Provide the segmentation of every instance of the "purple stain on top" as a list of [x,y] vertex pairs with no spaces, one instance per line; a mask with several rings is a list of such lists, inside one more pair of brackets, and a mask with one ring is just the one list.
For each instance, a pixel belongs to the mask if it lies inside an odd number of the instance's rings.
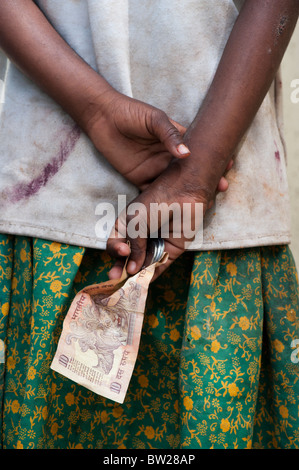
[[52,158],[50,162],[41,170],[40,174],[28,183],[21,183],[10,189],[4,191],[5,199],[12,203],[15,203],[28,198],[34,195],[47,184],[50,179],[56,175],[69,156],[76,144],[81,134],[79,127],[75,126],[68,135],[66,139],[61,143],[59,151],[56,156]]
[[275,158],[279,163],[281,160],[279,151],[275,151]]
[[275,147],[276,145],[276,150],[274,154],[275,156],[276,165],[276,169],[278,174],[279,180],[282,181],[283,177],[282,170],[282,166],[281,157],[280,153],[278,149],[277,143],[274,140]]

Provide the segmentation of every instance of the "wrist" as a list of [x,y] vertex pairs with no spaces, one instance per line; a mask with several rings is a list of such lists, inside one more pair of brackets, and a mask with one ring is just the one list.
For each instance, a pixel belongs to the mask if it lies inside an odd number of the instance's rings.
[[77,86],[73,86],[73,91],[70,90],[69,98],[64,108],[88,136],[93,129],[95,122],[106,121],[108,114],[109,101],[110,103],[118,93],[98,74],[92,70],[89,77],[85,76],[84,82],[80,84],[80,88]]
[[184,139],[191,152],[190,156],[186,160],[179,162],[182,166],[184,173],[194,180],[200,187],[205,188],[204,190],[209,197],[214,195],[220,179],[226,172],[234,154],[234,147],[227,143],[225,138],[220,139],[214,128],[208,125],[202,120],[196,119],[186,132]]
[[220,172],[216,165],[210,165],[209,156],[198,152],[196,155],[191,153],[192,154],[188,157],[189,161],[173,161],[171,165],[179,167],[177,179],[180,183],[181,190],[185,195],[189,195],[200,202],[205,202],[208,204],[210,200],[214,199],[218,183],[224,172]]
[[[198,203],[202,203],[206,209],[210,201],[214,196],[209,186],[203,178],[198,168],[194,169],[189,165],[184,165],[182,160],[173,160],[166,170],[149,186],[148,190],[150,196],[148,198],[150,201],[153,190],[159,194],[161,198],[161,200],[154,201],[160,203],[164,201],[180,203],[181,204],[187,202],[191,204]],[[145,195],[146,190],[141,194]]]

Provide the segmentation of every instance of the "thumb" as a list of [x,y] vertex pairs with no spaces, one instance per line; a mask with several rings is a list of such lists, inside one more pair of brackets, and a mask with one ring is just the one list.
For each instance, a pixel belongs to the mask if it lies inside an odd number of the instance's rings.
[[191,152],[182,139],[186,129],[178,123],[174,121],[169,119],[167,115],[163,112],[155,114],[152,120],[152,130],[153,134],[157,136],[161,142],[165,145],[166,149],[176,158],[185,158],[190,155]]

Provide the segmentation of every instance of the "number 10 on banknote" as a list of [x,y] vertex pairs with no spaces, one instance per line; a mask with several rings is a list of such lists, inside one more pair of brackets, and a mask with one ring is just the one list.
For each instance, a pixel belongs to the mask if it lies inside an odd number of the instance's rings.
[[123,403],[134,368],[138,353],[147,296],[149,285],[157,265],[165,262],[168,254],[163,254],[160,260],[143,269],[131,278],[126,276],[125,268],[122,276],[119,280],[109,281],[86,287],[76,295],[64,320],[63,327],[51,368],[55,371],[98,394],[119,403]]

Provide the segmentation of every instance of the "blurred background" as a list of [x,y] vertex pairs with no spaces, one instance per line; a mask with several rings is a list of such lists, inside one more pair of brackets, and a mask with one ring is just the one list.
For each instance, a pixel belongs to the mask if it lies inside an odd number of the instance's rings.
[[291,246],[298,270],[299,270],[299,91],[296,95],[298,103],[291,102],[291,95],[295,88],[291,88],[291,82],[296,79],[298,80],[296,89],[299,89],[299,23],[298,23],[282,63],[283,95],[284,129],[287,150],[288,170],[291,204],[292,236],[292,241]]

